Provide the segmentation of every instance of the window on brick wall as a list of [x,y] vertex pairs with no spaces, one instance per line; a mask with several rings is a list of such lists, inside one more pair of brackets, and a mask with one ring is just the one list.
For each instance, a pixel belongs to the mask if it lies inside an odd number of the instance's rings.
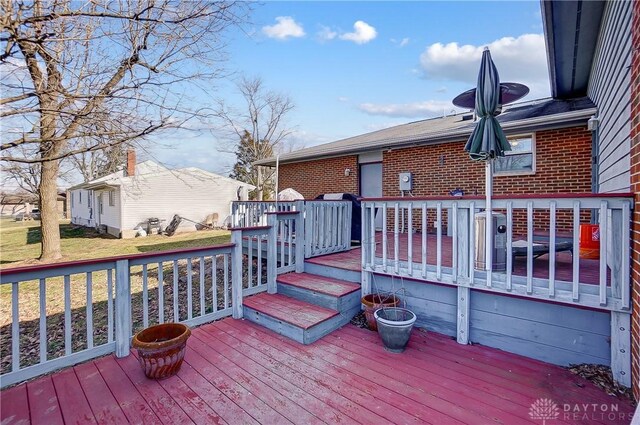
[[528,135],[513,136],[507,138],[511,146],[511,151],[505,151],[505,158],[497,158],[494,164],[494,171],[496,175],[531,174],[535,174],[535,135],[532,134]]

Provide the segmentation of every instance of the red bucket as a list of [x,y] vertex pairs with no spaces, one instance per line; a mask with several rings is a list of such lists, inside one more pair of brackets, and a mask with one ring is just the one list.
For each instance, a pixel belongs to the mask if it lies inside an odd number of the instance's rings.
[[599,259],[600,247],[600,229],[599,225],[587,224],[580,224],[580,231],[579,254],[581,259]]

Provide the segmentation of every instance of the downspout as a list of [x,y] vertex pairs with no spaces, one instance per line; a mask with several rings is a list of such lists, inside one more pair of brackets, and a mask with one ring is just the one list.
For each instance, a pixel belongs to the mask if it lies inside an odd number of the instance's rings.
[[123,236],[123,187],[124,186],[120,185],[117,190],[118,190],[119,210],[119,236],[122,240]]

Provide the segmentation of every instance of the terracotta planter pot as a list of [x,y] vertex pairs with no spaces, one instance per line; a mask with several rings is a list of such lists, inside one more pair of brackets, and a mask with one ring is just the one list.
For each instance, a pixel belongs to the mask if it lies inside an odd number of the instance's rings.
[[365,315],[369,329],[373,331],[377,331],[377,324],[374,316],[374,312],[379,309],[384,307],[385,308],[396,307],[400,304],[400,299],[394,295],[388,295],[370,294],[362,297],[361,302],[365,307]]
[[178,372],[182,364],[186,347],[186,343],[191,333],[189,327],[183,324],[175,323],[167,323],[159,325],[152,326],[141,331],[136,334],[133,339],[133,347],[137,349],[139,357],[140,364],[146,376],[151,379],[163,379],[172,376]]

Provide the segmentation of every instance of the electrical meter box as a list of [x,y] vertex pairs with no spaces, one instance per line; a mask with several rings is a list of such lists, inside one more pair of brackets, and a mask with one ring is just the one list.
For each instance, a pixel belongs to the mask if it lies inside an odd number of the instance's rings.
[[402,172],[404,173],[399,173],[399,190],[402,191],[412,191],[412,174],[409,172]]

